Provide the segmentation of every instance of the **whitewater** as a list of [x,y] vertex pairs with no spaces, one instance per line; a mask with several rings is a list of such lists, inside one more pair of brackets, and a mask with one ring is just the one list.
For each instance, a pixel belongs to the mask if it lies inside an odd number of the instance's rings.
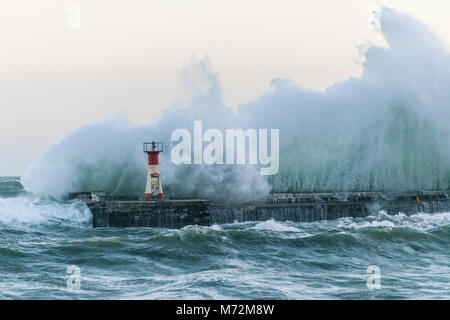
[[[278,222],[273,220],[206,227],[189,226],[179,230],[159,228],[106,228],[92,229],[92,216],[83,202],[61,202],[33,196],[25,193],[17,178],[0,178],[0,299],[318,299],[450,299],[450,213],[403,215],[388,216],[382,212],[366,218],[345,218],[337,220],[308,223]],[[367,268],[374,265],[381,269],[381,289],[369,289]],[[68,288],[68,266],[80,267],[80,290],[73,290]]]

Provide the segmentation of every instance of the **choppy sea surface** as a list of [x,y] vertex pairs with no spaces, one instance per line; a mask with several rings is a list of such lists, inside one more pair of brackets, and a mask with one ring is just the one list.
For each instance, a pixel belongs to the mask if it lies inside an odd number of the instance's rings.
[[91,228],[92,218],[89,209],[79,201],[63,202],[27,194],[16,177],[2,177],[0,181],[0,299],[450,299],[450,213],[403,215],[388,216],[382,212],[368,218],[348,218],[310,223],[277,222],[273,220],[206,227],[191,226],[178,230],[155,228]]

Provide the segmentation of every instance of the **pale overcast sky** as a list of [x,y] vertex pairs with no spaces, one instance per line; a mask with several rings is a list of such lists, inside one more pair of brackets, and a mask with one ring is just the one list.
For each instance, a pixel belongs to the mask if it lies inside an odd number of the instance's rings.
[[[321,90],[334,83],[360,74],[362,68],[356,62],[359,56],[356,46],[367,41],[382,46],[383,41],[380,35],[367,27],[369,7],[381,4],[411,14],[434,29],[448,46],[450,42],[450,0],[392,0],[388,1],[346,0],[221,0],[120,0],[40,0],[3,0],[0,5],[0,175],[21,175],[29,164],[49,145],[80,125],[124,112],[134,122],[140,124],[149,122],[163,110],[183,98],[179,77],[180,72],[196,57],[200,59],[208,55],[213,71],[217,72],[222,83],[225,103],[233,107],[252,100],[270,89],[270,81],[278,77],[289,78],[301,87]],[[80,7],[81,19],[80,28],[69,19],[75,9]]]

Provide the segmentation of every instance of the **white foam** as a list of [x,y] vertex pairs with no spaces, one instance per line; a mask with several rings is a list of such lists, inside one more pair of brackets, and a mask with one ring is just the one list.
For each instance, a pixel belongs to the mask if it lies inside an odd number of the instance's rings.
[[89,209],[84,203],[78,202],[69,202],[64,203],[51,200],[44,200],[39,198],[21,197],[17,197],[15,198],[0,198],[0,223],[9,225],[18,224],[24,224],[28,225],[33,224],[41,224],[50,222],[56,220],[66,220],[72,223],[87,223],[91,218],[91,214]]
[[384,228],[387,230],[398,227],[408,228],[417,231],[426,232],[435,228],[448,225],[450,224],[450,212],[438,213],[428,214],[430,213],[420,213],[408,216],[404,214],[400,213],[396,215],[388,215],[381,210],[378,215],[367,217],[363,219],[351,218],[338,219],[337,225],[339,228],[357,230],[368,228]]
[[288,225],[287,222],[279,222],[275,221],[272,217],[272,219],[257,223],[256,225],[252,227],[252,229],[259,230],[264,230],[280,232],[294,232],[298,233],[303,231],[294,227]]

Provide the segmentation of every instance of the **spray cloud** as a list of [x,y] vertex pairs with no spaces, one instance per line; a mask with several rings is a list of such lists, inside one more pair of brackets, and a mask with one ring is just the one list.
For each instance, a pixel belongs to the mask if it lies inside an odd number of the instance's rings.
[[216,76],[209,71],[207,62],[203,61],[192,67],[197,78],[186,76],[187,80],[198,79],[192,82],[194,94],[187,106],[167,109],[160,118],[144,126],[133,126],[122,116],[81,127],[47,149],[28,169],[22,178],[22,183],[29,192],[45,193],[58,198],[72,191],[103,190],[111,193],[125,194],[143,190],[145,186],[146,160],[141,148],[142,142],[155,138],[169,146],[171,133],[178,128],[188,128],[192,133],[194,120],[202,120],[205,128],[217,128],[223,131],[228,128],[255,128],[280,129],[280,162],[278,174],[268,177],[261,176],[257,167],[249,165],[176,165],[170,162],[170,154],[161,154],[161,173],[166,192],[173,197],[200,197],[228,201],[260,200],[271,191],[281,192],[344,191],[357,190],[402,191],[424,189],[448,189],[450,173],[450,56],[436,36],[425,26],[408,15],[383,7],[376,15],[376,24],[388,43],[388,49],[372,46],[365,51],[364,70],[362,76],[333,85],[323,92],[303,90],[287,80],[274,79],[273,90],[252,102],[241,106],[236,114],[222,102],[220,84]]

